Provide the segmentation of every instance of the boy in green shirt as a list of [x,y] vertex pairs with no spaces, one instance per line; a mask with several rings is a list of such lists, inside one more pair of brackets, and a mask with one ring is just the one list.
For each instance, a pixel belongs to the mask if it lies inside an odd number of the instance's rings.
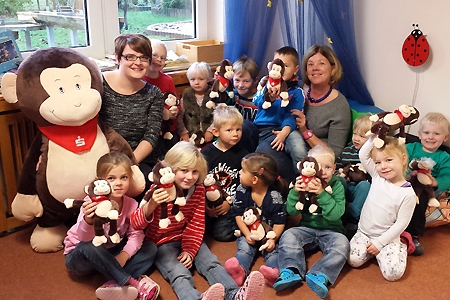
[[[345,264],[349,254],[349,242],[344,234],[345,230],[340,219],[345,210],[345,194],[343,186],[338,177],[334,175],[335,167],[335,156],[333,150],[326,146],[319,144],[308,151],[308,156],[315,158],[321,167],[322,177],[332,188],[331,194],[324,190],[320,180],[315,178],[305,184],[301,176],[297,178],[294,188],[290,191],[286,204],[287,213],[292,216],[303,214],[298,226],[286,230],[280,238],[279,247],[279,261],[280,273],[273,287],[277,291],[290,287],[305,279],[310,288],[323,299],[328,295],[328,286],[333,284]],[[306,204],[301,211],[296,209],[296,205],[299,198],[299,192],[307,190],[317,195],[318,208],[314,213],[310,213]],[[323,257],[311,267],[309,271],[306,271],[305,250],[312,250],[318,248],[323,252]]]

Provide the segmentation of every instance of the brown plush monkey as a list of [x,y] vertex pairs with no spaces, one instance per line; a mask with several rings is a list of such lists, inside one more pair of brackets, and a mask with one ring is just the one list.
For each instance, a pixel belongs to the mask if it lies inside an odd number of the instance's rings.
[[99,158],[110,151],[119,151],[125,153],[133,161],[133,180],[127,195],[134,196],[140,194],[145,187],[145,179],[138,167],[131,148],[125,140],[110,127],[98,120],[98,113],[101,107],[103,90],[101,73],[98,68],[84,55],[70,48],[54,47],[35,51],[19,65],[17,74],[7,73],[2,79],[2,90],[5,100],[11,103],[17,102],[23,114],[37,124],[39,131],[30,147],[19,178],[17,192],[12,204],[12,212],[16,218],[25,221],[38,220],[30,240],[31,247],[38,252],[49,252],[61,250],[67,230],[66,224],[75,223],[76,213],[74,209],[68,210],[63,203],[66,198],[80,199],[84,197],[84,189],[96,176],[96,165]]
[[428,206],[433,207],[440,207],[440,202],[435,198],[435,194],[431,178],[428,176],[431,172],[431,170],[436,163],[430,158],[425,158],[419,159],[421,160],[414,159],[409,163],[409,167],[411,171],[411,173],[409,177],[409,181],[415,192],[418,198],[417,201],[418,202],[424,192],[427,197],[428,201]]
[[272,106],[272,101],[270,97],[269,88],[276,89],[278,90],[278,95],[282,100],[281,107],[285,107],[289,104],[288,95],[288,89],[287,84],[282,78],[284,74],[285,69],[285,65],[282,60],[277,58],[268,64],[269,75],[262,78],[257,87],[257,91],[261,90],[266,87],[264,94],[264,102],[262,106],[263,109],[266,109]]
[[[319,164],[314,157],[306,157],[297,164],[303,183],[308,184],[312,179],[317,178],[321,181],[322,186],[324,190],[331,194],[332,190],[331,186],[322,178],[322,172]],[[313,213],[317,211],[319,205],[317,201],[317,194],[306,191],[299,191],[299,200],[295,206],[297,210],[303,210],[307,200],[310,202],[309,208],[309,212]]]
[[159,226],[161,228],[167,228],[171,222],[168,216],[168,206],[172,204],[171,213],[179,223],[184,218],[184,214],[179,210],[179,206],[183,206],[186,205],[186,199],[184,196],[182,189],[175,184],[175,174],[174,174],[171,166],[165,161],[159,161],[154,167],[148,177],[153,183],[149,190],[146,193],[140,204],[141,207],[150,200],[155,190],[161,188],[166,189],[169,194],[171,200],[174,204],[165,202],[160,204],[161,208]]
[[214,81],[209,96],[212,99],[206,103],[206,107],[212,109],[210,108],[215,108],[218,104],[221,105],[221,104],[226,105],[227,99],[234,97],[232,79],[234,75],[232,62],[227,59],[223,59],[218,69],[217,77]]
[[[93,221],[95,236],[92,242],[94,246],[99,246],[107,242],[107,238],[104,234],[103,224],[110,223],[109,236],[111,241],[116,244],[120,242],[120,237],[117,231],[117,221],[119,214],[118,210],[119,206],[114,200],[110,200],[109,197],[112,192],[112,189],[108,181],[104,179],[94,179],[89,185],[85,187],[85,191],[91,200],[98,203],[95,210]],[[79,200],[68,198],[63,201],[67,208],[73,208],[79,209],[86,200]]]
[[162,122],[161,131],[161,135],[164,139],[171,140],[173,136],[172,132],[176,131],[176,118],[172,118],[172,112],[177,111],[175,112],[180,112],[180,105],[179,101],[176,96],[173,92],[164,92],[164,97],[165,100],[164,105]]
[[219,181],[219,180],[215,174],[210,173],[205,177],[204,183],[206,194],[206,203],[209,208],[214,208],[220,206],[225,201],[231,204],[232,200],[228,193],[224,190]]
[[[272,227],[265,222],[261,220],[261,212],[259,208],[253,207],[249,207],[245,209],[245,210],[242,216],[242,221],[246,224],[250,231],[250,238],[255,241],[260,241],[262,245],[260,246],[259,251],[266,249],[268,247],[267,240],[276,238],[276,234],[273,230]],[[241,234],[240,230],[235,230],[235,236],[239,237]]]
[[373,140],[375,148],[381,148],[384,146],[387,133],[393,132],[399,128],[399,143],[404,145],[406,138],[405,125],[411,125],[417,122],[419,115],[419,111],[414,107],[403,104],[399,108],[393,112],[383,112],[370,116],[370,120],[374,123],[371,128],[369,132],[366,133],[366,135],[370,135],[374,134],[379,135]]

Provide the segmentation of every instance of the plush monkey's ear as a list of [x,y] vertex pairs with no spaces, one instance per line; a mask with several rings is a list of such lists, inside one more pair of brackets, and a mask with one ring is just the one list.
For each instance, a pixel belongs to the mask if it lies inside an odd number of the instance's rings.
[[86,194],[89,194],[89,185],[86,185],[84,190]]
[[150,182],[154,182],[154,180],[153,175],[154,177],[153,172],[151,172],[148,174],[148,178]]
[[13,73],[7,73],[3,75],[1,82],[1,87],[4,99],[9,103],[14,103],[18,102],[16,91],[17,75]]

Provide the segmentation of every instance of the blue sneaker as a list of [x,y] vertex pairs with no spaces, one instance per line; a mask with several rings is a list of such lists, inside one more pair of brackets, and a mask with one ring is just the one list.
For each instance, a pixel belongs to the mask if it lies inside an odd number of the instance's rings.
[[302,281],[302,277],[299,275],[288,269],[285,268],[281,270],[277,280],[275,282],[273,286],[273,287],[277,292],[293,286],[299,282]]
[[328,290],[327,286],[328,282],[328,278],[323,274],[317,274],[308,273],[305,277],[306,282],[311,289],[321,298],[325,298],[328,294]]

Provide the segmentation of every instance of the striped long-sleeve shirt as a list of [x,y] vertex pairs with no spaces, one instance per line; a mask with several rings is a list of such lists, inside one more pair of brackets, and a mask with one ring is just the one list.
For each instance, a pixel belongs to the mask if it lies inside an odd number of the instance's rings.
[[155,242],[158,246],[167,242],[181,240],[181,251],[189,254],[194,259],[202,242],[205,229],[205,187],[201,184],[197,184],[190,189],[186,197],[187,201],[185,206],[180,206],[180,210],[184,215],[184,219],[179,222],[170,214],[173,205],[170,201],[167,208],[169,213],[170,225],[164,229],[159,227],[160,214],[161,210],[160,205],[155,209],[148,220],[145,217],[145,213],[144,208],[140,208],[131,215],[131,224],[135,229],[140,230],[146,229],[145,240]]

